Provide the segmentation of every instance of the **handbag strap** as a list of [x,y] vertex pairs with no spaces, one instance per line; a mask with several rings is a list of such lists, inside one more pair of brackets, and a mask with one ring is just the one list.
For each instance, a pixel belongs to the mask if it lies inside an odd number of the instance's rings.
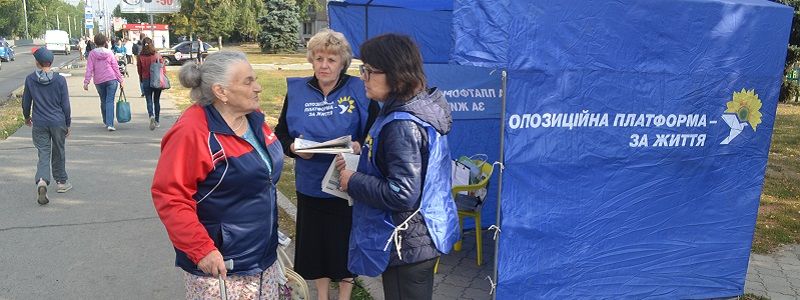
[[122,88],[120,88],[120,93],[118,97],[118,102],[127,102],[127,98],[124,92],[124,89]]

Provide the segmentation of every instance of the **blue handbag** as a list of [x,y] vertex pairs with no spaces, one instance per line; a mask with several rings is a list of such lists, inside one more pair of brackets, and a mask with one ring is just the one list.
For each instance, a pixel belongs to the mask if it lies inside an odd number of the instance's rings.
[[131,119],[131,114],[130,103],[128,102],[123,89],[120,89],[120,94],[116,103],[116,117],[118,123],[128,123]]

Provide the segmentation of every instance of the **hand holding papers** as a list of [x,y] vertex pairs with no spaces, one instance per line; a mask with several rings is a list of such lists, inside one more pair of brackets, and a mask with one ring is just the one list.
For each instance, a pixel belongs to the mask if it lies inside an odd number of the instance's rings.
[[[336,169],[336,159],[334,159],[327,171],[322,181],[322,185],[321,187],[323,192],[327,193],[340,198],[347,199],[350,206],[352,206],[352,199],[346,192],[339,189],[340,185],[340,171]],[[359,161],[359,155],[344,153],[342,154],[346,166],[346,170],[355,171],[357,168]]]
[[346,135],[338,138],[323,142],[316,142],[300,138],[296,138],[294,142],[295,152],[298,153],[315,153],[328,154],[349,153],[353,153],[352,144],[352,139],[350,135]]

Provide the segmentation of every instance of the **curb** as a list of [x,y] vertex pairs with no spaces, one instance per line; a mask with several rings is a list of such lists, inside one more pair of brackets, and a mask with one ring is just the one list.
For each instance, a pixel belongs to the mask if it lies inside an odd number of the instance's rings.
[[[384,300],[383,289],[382,281],[380,277],[375,277],[359,276],[359,278],[363,284],[363,288],[367,291],[374,300]],[[297,207],[284,195],[279,191],[277,191],[277,198],[278,206],[286,212],[295,222],[297,215]]]

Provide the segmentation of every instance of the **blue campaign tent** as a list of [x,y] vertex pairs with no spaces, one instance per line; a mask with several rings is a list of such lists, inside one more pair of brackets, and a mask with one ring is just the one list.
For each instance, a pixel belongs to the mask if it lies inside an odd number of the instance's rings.
[[[729,297],[742,294],[775,115],[793,9],[764,0],[603,0],[599,1],[553,0],[459,0],[426,2],[386,1],[330,2],[331,27],[344,32],[355,45],[376,34],[393,31],[410,34],[434,63],[446,55],[447,63],[507,70],[500,156],[506,168],[502,174],[500,233],[496,265],[497,299],[661,298],[666,299]],[[338,20],[335,9],[361,5],[369,17],[360,22]],[[373,26],[374,11],[363,4],[378,4],[403,13],[378,15]],[[433,42],[424,37],[433,34],[446,35]],[[442,34],[443,20],[452,24]]]

